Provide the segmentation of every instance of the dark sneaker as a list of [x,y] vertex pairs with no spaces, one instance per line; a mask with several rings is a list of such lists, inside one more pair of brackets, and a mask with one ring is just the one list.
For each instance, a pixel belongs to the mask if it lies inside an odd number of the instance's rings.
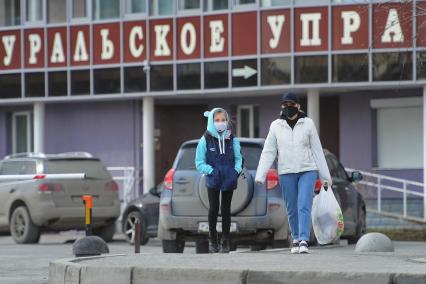
[[209,253],[218,253],[219,251],[219,245],[218,238],[217,234],[212,234],[214,235],[209,235]]
[[224,239],[222,242],[222,245],[220,251],[222,253],[229,253],[230,251],[230,241],[228,239]]

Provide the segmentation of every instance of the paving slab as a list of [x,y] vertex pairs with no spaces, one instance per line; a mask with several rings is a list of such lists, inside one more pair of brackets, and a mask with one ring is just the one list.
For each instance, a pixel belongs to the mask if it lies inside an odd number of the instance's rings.
[[291,283],[400,283],[407,283],[426,284],[426,242],[394,242],[395,251],[386,253],[357,253],[354,246],[347,245],[311,248],[311,253],[306,255],[291,255],[289,249],[279,249],[256,252],[242,251],[229,254],[171,254],[145,253],[128,255],[106,256],[88,258],[60,260],[53,262],[50,267],[49,284],[65,283],[67,270],[71,283],[112,283],[116,284],[141,283]]

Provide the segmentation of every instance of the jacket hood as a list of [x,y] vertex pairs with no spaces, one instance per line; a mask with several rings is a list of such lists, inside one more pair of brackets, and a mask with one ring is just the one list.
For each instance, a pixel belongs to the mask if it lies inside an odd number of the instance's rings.
[[230,135],[231,132],[230,127],[230,121],[228,113],[223,109],[221,108],[214,108],[210,111],[208,111],[204,112],[204,116],[208,118],[207,126],[207,130],[209,134],[217,138],[221,137],[220,136],[214,125],[214,114],[219,111],[223,112],[225,113],[228,124],[227,126],[227,130],[224,132],[226,137]]

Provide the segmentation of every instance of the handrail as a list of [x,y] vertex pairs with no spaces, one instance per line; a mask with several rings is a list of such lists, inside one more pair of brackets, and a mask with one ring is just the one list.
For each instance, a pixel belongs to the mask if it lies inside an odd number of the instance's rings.
[[[377,213],[387,217],[398,218],[413,222],[419,222],[426,223],[426,208],[423,209],[423,218],[419,218],[407,215],[407,195],[416,196],[425,199],[426,197],[424,193],[424,184],[420,182],[404,179],[387,176],[380,174],[373,173],[364,171],[360,171],[346,167],[346,171],[351,172],[358,171],[364,176],[368,178],[373,178],[373,181],[361,180],[359,184],[369,187],[374,188],[377,192],[377,210],[368,208],[368,211]],[[386,190],[402,194],[402,208],[403,214],[399,214],[394,212],[389,212],[382,209],[382,190]],[[419,191],[413,190],[408,188],[408,186],[412,186],[421,188],[423,190]],[[389,185],[390,181],[392,183],[400,183],[401,187],[394,185]]]

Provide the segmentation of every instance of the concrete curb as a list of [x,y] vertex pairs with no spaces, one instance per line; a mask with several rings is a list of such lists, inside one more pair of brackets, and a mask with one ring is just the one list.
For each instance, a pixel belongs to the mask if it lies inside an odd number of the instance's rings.
[[126,284],[159,283],[174,283],[178,284],[203,283],[234,283],[243,284],[266,283],[298,283],[302,284],[315,283],[329,283],[334,284],[357,283],[414,284],[426,284],[426,278],[425,274],[403,273],[382,273],[344,272],[292,271],[268,271],[252,269],[247,270],[241,269],[226,269],[178,268],[146,267],[124,266],[107,266],[85,265],[84,260],[100,258],[108,258],[124,255],[107,255],[103,256],[58,260],[49,264],[49,284],[93,284],[97,283]]

